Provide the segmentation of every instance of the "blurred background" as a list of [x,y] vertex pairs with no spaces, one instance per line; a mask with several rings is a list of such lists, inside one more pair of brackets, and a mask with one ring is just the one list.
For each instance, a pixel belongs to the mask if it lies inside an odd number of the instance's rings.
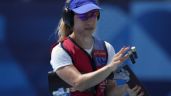
[[[48,84],[47,73],[52,70],[49,62],[50,60],[51,47],[56,41],[56,36],[55,31],[59,20],[62,15],[62,11],[64,4],[64,0],[0,0],[0,96],[49,96],[48,89]],[[100,5],[102,8],[101,13],[101,17],[97,27],[97,31],[94,35],[107,41],[111,43],[114,47],[117,52],[121,47],[129,45],[136,46],[139,57],[135,65],[129,64],[132,69],[152,96],[171,96],[171,0],[101,0]]]

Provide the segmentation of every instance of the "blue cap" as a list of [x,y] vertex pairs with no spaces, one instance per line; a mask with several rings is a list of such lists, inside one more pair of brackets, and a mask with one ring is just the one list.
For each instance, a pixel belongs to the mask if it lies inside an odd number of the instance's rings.
[[71,0],[69,5],[69,9],[73,11],[78,14],[83,14],[95,9],[101,9],[98,5],[96,0]]

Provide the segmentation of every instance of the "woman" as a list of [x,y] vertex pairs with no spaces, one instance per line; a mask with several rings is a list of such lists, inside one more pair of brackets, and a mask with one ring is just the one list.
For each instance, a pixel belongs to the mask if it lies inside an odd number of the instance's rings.
[[114,54],[114,48],[107,42],[102,41],[92,36],[92,35],[96,28],[96,23],[100,16],[100,11],[99,13],[100,8],[95,0],[70,0],[72,1],[67,1],[66,5],[64,9],[64,15],[60,21],[58,29],[59,33],[59,44],[54,47],[52,51],[51,58],[51,64],[54,70],[60,78],[61,78],[66,82],[72,86],[71,90],[71,96],[123,96],[127,91],[130,96],[143,96],[143,92],[140,92],[141,87],[135,86],[132,90],[126,85],[118,87],[114,81],[112,77],[112,73],[116,71],[117,67],[121,64],[127,59],[128,59],[128,55],[124,55],[127,50],[129,50],[129,47],[123,47],[118,53]]

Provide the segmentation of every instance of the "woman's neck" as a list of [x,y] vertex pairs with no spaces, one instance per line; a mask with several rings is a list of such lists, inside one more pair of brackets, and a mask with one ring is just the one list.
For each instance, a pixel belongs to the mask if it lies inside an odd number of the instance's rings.
[[75,33],[73,32],[74,33],[69,36],[80,46],[84,49],[90,49],[92,46],[94,41],[92,35],[88,36],[80,35],[73,34]]

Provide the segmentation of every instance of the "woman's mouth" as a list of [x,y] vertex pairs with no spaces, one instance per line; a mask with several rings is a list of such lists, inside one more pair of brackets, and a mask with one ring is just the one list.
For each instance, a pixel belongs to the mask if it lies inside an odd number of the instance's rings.
[[94,27],[86,27],[83,29],[88,30],[94,30]]

